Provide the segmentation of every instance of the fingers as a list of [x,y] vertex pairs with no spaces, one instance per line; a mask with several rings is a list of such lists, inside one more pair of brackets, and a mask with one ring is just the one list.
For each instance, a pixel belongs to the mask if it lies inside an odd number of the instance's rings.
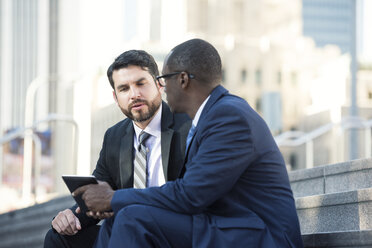
[[77,207],[75,211],[77,214],[81,213],[81,211],[80,207]]
[[72,191],[72,196],[76,196],[80,194],[84,193],[89,185],[86,185],[82,186],[78,188],[73,192]]
[[[73,192],[73,196],[77,196],[79,193],[86,206],[92,211],[98,212],[96,211],[102,212],[109,211],[111,208],[111,202],[114,192],[108,183],[100,180],[98,184],[91,184],[83,186],[77,189]],[[97,215],[94,214],[94,215],[92,214],[93,217]]]
[[99,212],[89,211],[85,214],[88,214],[86,215],[95,219],[100,219],[101,213]]
[[59,212],[52,222],[52,225],[55,230],[59,233],[63,235],[73,235],[77,233],[77,231],[81,229],[80,221],[78,219],[72,212],[70,209],[66,209],[66,210]]
[[81,230],[81,227],[80,220],[75,216],[74,215],[75,219],[75,226],[77,230]]
[[95,219],[104,219],[112,217],[114,214],[114,212],[99,212],[89,211],[85,214],[88,214],[86,215]]
[[104,218],[109,218],[113,216],[114,214],[114,212],[105,212],[104,214]]
[[63,227],[62,232],[66,235],[72,235],[76,233],[77,232],[75,222],[75,217],[72,213],[70,209],[69,211],[63,214],[60,220],[62,224],[59,225],[62,227]]
[[98,180],[98,184],[101,185],[106,185],[111,188],[111,186],[109,186],[109,185],[106,181],[102,181]]
[[61,228],[58,221],[55,220],[57,219],[53,219],[52,223],[52,227],[59,233],[61,234],[63,233],[62,228],[62,226]]
[[[80,222],[76,216],[70,211],[71,214],[66,215],[67,223],[68,226],[70,226],[66,229],[70,231],[70,235],[75,234],[81,229]],[[77,228],[79,227],[80,229]]]

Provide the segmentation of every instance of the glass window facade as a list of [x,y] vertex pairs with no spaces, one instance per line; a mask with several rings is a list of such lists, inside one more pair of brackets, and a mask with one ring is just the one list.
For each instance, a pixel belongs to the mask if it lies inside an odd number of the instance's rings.
[[326,45],[333,44],[339,46],[343,54],[351,51],[351,39],[354,27],[352,27],[353,20],[352,9],[353,0],[302,0],[303,6],[302,12],[303,22],[303,33],[305,36],[309,36],[313,38],[317,46],[322,47]]

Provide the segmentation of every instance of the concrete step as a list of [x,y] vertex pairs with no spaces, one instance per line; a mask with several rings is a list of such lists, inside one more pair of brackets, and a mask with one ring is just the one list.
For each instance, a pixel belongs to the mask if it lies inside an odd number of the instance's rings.
[[355,231],[367,230],[372,229],[372,188],[368,188],[344,192],[304,197],[296,199],[296,207],[299,218],[302,234],[308,234],[328,232]]
[[360,159],[342,163],[320,166],[309,169],[300,170],[289,172],[289,177],[292,189],[295,197],[299,197],[324,194],[348,191],[372,187],[372,159]]
[[302,235],[303,240],[305,248],[320,248],[331,247],[344,248],[349,247],[347,248],[354,247],[372,247],[372,230],[364,230],[360,231],[334,232],[316,233],[312,234]]
[[37,204],[33,206],[26,208],[5,213],[0,215],[0,223],[15,222],[21,220],[25,220],[29,218],[33,219],[36,217],[43,216],[48,213],[52,213],[56,214],[55,210],[56,211],[70,207],[74,204],[74,202],[73,198],[69,195],[67,196],[63,196],[41,204]]
[[24,233],[31,234],[40,232],[41,229],[46,230],[50,229],[52,218],[56,215],[48,215],[50,216],[40,217],[36,218],[32,220],[32,219],[16,222],[11,222],[10,224],[6,225],[2,225],[0,228],[0,243],[1,245],[1,240],[6,238],[7,239],[14,236],[15,238],[19,236],[19,234]]
[[27,235],[20,237],[17,239],[9,239],[1,240],[0,243],[0,247],[3,248],[26,248],[24,247],[31,248],[38,248],[43,247],[44,240],[45,234],[40,232],[41,233],[39,233],[35,235]]
[[60,211],[72,206],[74,202],[71,196],[67,196],[61,197],[50,201],[46,203],[40,204],[27,208],[10,212],[0,215],[0,223],[4,223],[0,227],[0,248],[12,247],[17,248],[26,247],[31,248],[42,247],[44,238],[46,233],[50,228],[52,218]]

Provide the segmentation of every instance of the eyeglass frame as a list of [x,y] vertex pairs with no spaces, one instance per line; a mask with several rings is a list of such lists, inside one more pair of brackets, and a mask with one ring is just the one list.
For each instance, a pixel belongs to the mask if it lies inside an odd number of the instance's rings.
[[156,80],[159,82],[160,86],[165,87],[165,84],[163,85],[160,80],[160,79],[169,77],[180,74],[184,72],[187,73],[187,74],[190,79],[194,79],[195,78],[194,74],[189,73],[184,71],[178,71],[180,72],[175,72],[161,75],[157,76],[156,75]]

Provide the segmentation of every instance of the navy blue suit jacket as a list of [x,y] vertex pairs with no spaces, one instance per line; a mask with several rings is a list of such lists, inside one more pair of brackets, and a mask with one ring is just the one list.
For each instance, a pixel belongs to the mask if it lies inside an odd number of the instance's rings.
[[117,190],[111,202],[113,210],[117,212],[124,207],[133,204],[149,205],[193,216],[193,247],[303,247],[295,205],[284,161],[280,152],[267,126],[261,117],[251,108],[245,100],[230,94],[222,86],[218,86],[213,91],[201,114],[195,135],[187,152],[184,177],[172,182],[168,182],[161,187],[154,187],[141,190],[133,189]]

